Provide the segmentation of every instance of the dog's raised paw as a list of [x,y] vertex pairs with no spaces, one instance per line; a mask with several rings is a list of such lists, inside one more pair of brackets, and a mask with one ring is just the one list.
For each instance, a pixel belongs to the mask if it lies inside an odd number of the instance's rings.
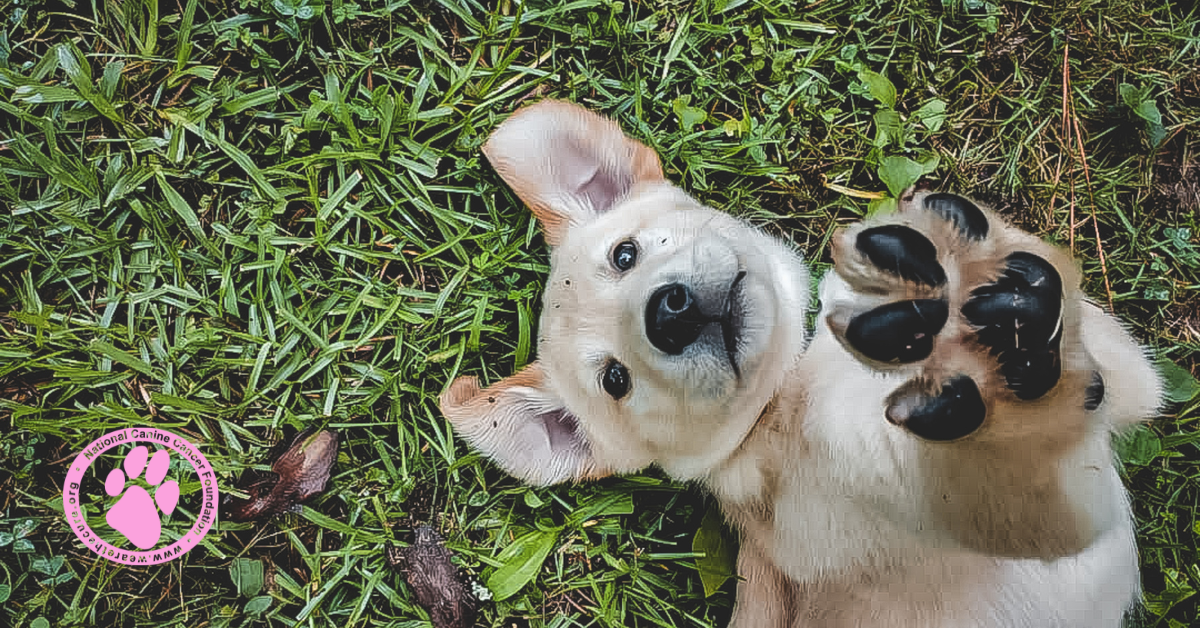
[[[969,199],[948,193],[915,193],[902,197],[898,212],[861,223],[834,237],[833,250],[836,276],[846,288],[832,291],[825,321],[842,344],[861,361],[879,371],[915,371],[914,375],[887,397],[886,419],[925,439],[939,441],[956,440],[976,432],[1001,405],[1038,401],[1050,395],[1064,380],[1064,334],[1076,312],[1069,307],[1068,290],[1077,290],[1078,279],[1065,255],[1030,234],[1018,230]],[[1071,398],[1077,409],[1094,410],[1103,400],[1103,381],[1089,366],[1084,374],[1071,378]]]

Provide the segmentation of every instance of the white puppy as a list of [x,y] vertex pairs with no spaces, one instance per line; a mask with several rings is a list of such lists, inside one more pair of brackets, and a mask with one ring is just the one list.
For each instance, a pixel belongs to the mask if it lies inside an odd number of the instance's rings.
[[910,192],[900,202],[900,211],[834,234],[835,269],[821,283],[822,316],[811,344],[804,325],[810,277],[794,248],[693,199],[665,179],[654,151],[622,134],[616,124],[569,103],[544,101],[515,113],[494,132],[483,152],[537,216],[553,249],[538,338],[538,360],[524,370],[482,390],[474,377],[459,378],[442,396],[441,407],[460,435],[511,474],[538,486],[635,471],[655,463],[677,479],[701,481],[741,533],[736,627],[1117,627],[1138,591],[1138,566],[1128,499],[1113,463],[1110,432],[1155,414],[1161,385],[1142,351],[1114,319],[1081,295],[1078,270],[1068,256],[961,196]]

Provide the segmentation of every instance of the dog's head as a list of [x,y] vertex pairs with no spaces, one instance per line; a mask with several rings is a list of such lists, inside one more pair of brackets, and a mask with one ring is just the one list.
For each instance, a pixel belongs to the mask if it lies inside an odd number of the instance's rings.
[[544,295],[538,342],[538,360],[522,371],[482,390],[474,377],[458,378],[442,396],[441,408],[458,433],[513,475],[537,485],[637,470],[655,462],[677,478],[697,478],[729,455],[746,435],[804,346],[804,317],[809,287],[807,272],[799,256],[785,245],[726,214],[705,207],[666,180],[653,150],[625,136],[613,122],[569,103],[544,101],[515,113],[495,131],[483,149],[490,162],[536,215],[552,248],[550,275]]

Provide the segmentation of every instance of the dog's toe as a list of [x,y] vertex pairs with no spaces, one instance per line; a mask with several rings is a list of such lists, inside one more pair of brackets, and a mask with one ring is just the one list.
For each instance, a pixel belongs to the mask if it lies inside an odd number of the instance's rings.
[[920,299],[889,303],[860,314],[851,320],[845,331],[846,341],[858,352],[870,359],[887,363],[910,363],[924,359],[930,355],[936,335],[941,331],[948,318],[948,306],[946,301],[938,299]]
[[963,315],[975,328],[978,341],[988,347],[998,360],[1009,387],[1018,398],[1025,400],[1037,399],[1046,394],[1058,381],[1061,369],[1059,350],[1062,333],[1062,280],[1055,268],[1047,261],[1031,253],[1015,252],[1007,257],[1003,273],[994,283],[975,288],[961,310]]
[[891,224],[863,230],[857,237],[856,248],[862,253],[877,267],[882,270],[912,281],[936,288],[946,283],[946,275],[937,258],[937,249],[929,239],[918,231],[905,225]]
[[935,213],[945,220],[951,222],[963,236],[970,240],[980,241],[985,239],[989,232],[989,226],[987,218],[981,209],[969,200],[953,194],[943,193],[935,193],[924,197],[923,202],[924,208]]
[[968,375],[958,375],[941,384],[940,391],[929,390],[933,387],[927,380],[918,378],[911,380],[891,394],[885,414],[886,418],[894,424],[902,426],[921,438],[937,441],[955,440],[969,435],[982,425],[986,416],[986,405],[976,384]]

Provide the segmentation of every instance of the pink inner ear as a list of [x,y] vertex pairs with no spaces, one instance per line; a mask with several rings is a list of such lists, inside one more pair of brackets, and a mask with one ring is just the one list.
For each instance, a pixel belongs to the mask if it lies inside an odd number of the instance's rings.
[[627,194],[633,183],[632,173],[626,168],[611,168],[603,155],[590,152],[573,141],[561,159],[562,175],[566,180],[563,187],[573,190],[573,195],[584,201],[592,211],[600,213],[608,211],[618,201]]
[[624,177],[597,169],[593,177],[583,184],[577,193],[586,198],[594,210],[603,212],[608,210],[629,191],[631,183],[628,177]]
[[553,411],[541,414],[537,417],[543,422],[549,442],[551,453],[558,453],[578,449],[585,451],[589,449],[585,440],[578,435],[578,421],[574,416],[564,409],[558,409]]

